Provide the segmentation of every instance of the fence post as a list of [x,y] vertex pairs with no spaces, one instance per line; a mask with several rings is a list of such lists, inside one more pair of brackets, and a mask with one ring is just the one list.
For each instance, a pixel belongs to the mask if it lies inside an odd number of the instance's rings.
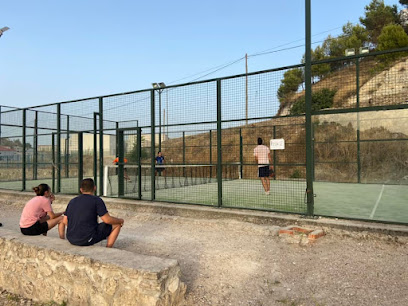
[[55,183],[55,170],[56,166],[55,151],[55,133],[52,133],[52,189],[54,193],[56,189],[55,188],[56,184]]
[[222,128],[221,122],[222,118],[221,113],[222,108],[221,107],[221,81],[219,78],[217,81],[217,171],[218,193],[218,207],[222,207],[222,142],[221,138],[222,136],[222,132],[221,128]]
[[97,182],[97,178],[98,178],[97,174],[98,164],[97,160],[98,156],[97,141],[97,133],[98,129],[97,124],[97,119],[99,114],[96,112],[94,112],[94,121],[93,140],[93,146],[94,150],[93,159],[93,169],[94,179],[95,185]]
[[65,168],[66,178],[69,178],[69,143],[70,135],[69,118],[70,118],[68,114],[67,116],[67,127],[66,136],[65,153]]
[[122,130],[118,130],[117,132],[118,150],[117,155],[118,153],[118,196],[124,196],[124,131]]
[[34,129],[34,133],[33,152],[33,179],[36,180],[37,180],[38,176],[38,111],[35,111]]
[[83,179],[83,132],[79,132],[78,135],[78,193],[80,193],[80,189],[81,183]]
[[306,183],[307,211],[307,215],[312,216],[314,213],[314,202],[313,179],[313,166],[312,143],[312,135],[311,112],[312,97],[311,78],[311,0],[305,0],[305,30],[306,32],[305,47],[305,113],[306,144]]
[[61,104],[57,104],[57,144],[56,142],[57,150],[57,157],[56,155],[57,161],[57,192],[60,193],[61,191]]
[[359,66],[360,58],[356,58],[356,98],[357,118],[357,157],[358,183],[361,183],[361,173],[360,144],[360,112],[359,108],[360,98],[360,91],[359,70]]
[[213,161],[212,160],[212,131],[210,128],[209,135],[210,139],[209,140],[209,155],[210,171],[210,182],[212,178],[212,167],[213,169],[212,165]]
[[242,128],[239,129],[240,146],[240,152],[239,150],[240,154],[240,179],[243,179],[243,141],[242,132]]
[[22,164],[22,191],[25,191],[26,187],[26,109],[23,109],[23,116],[22,139]]
[[104,137],[103,128],[103,99],[101,96],[99,99],[99,157],[100,155],[99,164],[99,195],[103,195],[104,177],[104,151],[103,153],[104,148],[103,135]]
[[[273,168],[275,175],[273,177],[274,180],[276,180],[277,173],[276,164],[276,158],[277,150],[273,150]],[[274,124],[273,129],[273,138],[276,139],[276,127]]]
[[138,127],[137,130],[137,153],[137,159],[138,171],[137,175],[138,179],[138,199],[141,200],[142,196],[142,166],[141,162],[142,154],[142,147],[141,149],[142,143],[141,128]]
[[151,200],[154,201],[155,199],[155,92],[153,89],[150,91],[151,99]]

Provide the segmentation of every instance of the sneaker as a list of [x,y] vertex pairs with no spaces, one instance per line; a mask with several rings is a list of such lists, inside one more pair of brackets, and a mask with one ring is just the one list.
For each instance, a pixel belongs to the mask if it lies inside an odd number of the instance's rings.
[[265,195],[269,195],[270,193],[271,192],[267,191],[266,190]]

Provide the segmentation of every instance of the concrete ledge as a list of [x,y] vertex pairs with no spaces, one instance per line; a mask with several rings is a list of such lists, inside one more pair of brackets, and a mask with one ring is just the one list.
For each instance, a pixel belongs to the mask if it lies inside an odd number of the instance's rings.
[[122,250],[105,248],[100,246],[82,247],[73,246],[67,241],[56,238],[41,236],[27,236],[8,230],[0,229],[0,287],[12,293],[41,302],[49,302],[66,303],[74,305],[176,305],[183,303],[186,286],[180,280],[180,268],[176,260],[141,255]]

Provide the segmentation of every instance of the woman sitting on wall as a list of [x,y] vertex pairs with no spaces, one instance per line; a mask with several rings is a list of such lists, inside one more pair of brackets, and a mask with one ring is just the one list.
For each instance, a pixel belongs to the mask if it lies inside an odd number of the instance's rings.
[[39,235],[41,234],[46,235],[48,231],[58,224],[63,218],[63,213],[54,213],[51,204],[55,198],[51,191],[50,187],[46,184],[41,184],[38,186],[33,188],[33,189],[37,196],[28,201],[25,206],[22,213],[20,220],[20,227],[22,234],[27,235]]

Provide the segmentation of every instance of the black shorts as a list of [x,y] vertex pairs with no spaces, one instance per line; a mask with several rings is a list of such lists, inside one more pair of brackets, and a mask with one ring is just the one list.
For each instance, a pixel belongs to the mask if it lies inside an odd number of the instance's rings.
[[269,177],[269,165],[264,166],[260,167],[258,169],[258,177]]
[[48,232],[48,223],[46,222],[40,223],[38,220],[35,224],[27,228],[20,228],[22,234],[27,235],[33,236],[40,235]]
[[103,240],[104,240],[111,234],[112,230],[112,225],[108,224],[101,222],[103,223],[99,223],[95,233],[93,235],[91,239],[82,244],[79,245],[83,246],[90,246],[95,244]]
[[156,172],[157,170],[160,174],[162,171],[165,171],[165,168],[163,167],[156,167]]

